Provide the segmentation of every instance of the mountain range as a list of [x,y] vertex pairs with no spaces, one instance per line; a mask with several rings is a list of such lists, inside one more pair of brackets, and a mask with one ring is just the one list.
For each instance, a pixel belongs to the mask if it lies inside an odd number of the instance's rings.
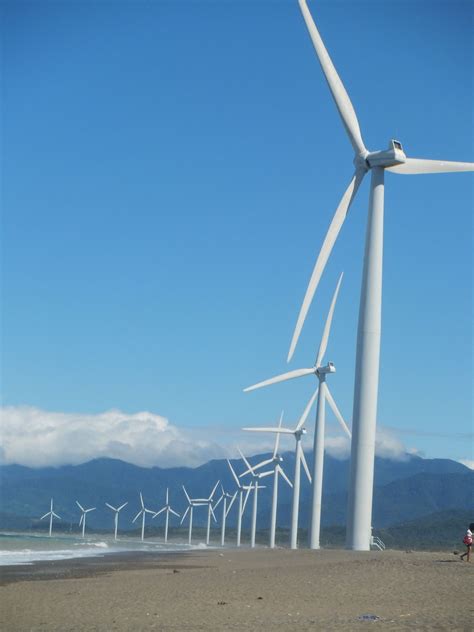
[[[102,458],[79,465],[35,469],[18,465],[0,465],[1,496],[0,529],[17,529],[39,528],[38,518],[48,510],[50,498],[54,498],[55,511],[63,518],[62,527],[75,529],[80,515],[75,500],[87,507],[98,507],[88,517],[88,525],[94,529],[110,529],[113,520],[112,512],[105,507],[105,501],[116,506],[128,500],[121,516],[121,529],[135,529],[131,521],[139,508],[139,491],[143,493],[146,506],[156,511],[163,506],[166,487],[170,487],[170,499],[173,507],[181,514],[187,505],[181,485],[185,485],[191,496],[208,496],[218,479],[228,491],[235,490],[235,485],[225,459],[211,461],[196,468],[179,467],[169,468],[143,468],[118,460]],[[373,526],[377,529],[391,529],[418,521],[423,525],[423,518],[440,514],[449,516],[456,512],[474,517],[474,472],[460,463],[447,459],[427,459],[407,454],[403,460],[376,458],[373,513]],[[349,461],[325,456],[322,517],[324,526],[342,527],[345,523],[349,467]],[[292,490],[280,479],[278,527],[289,528],[290,520]],[[265,529],[269,526],[272,476],[261,481],[268,487],[259,494],[258,529]],[[305,529],[309,518],[310,487],[302,473],[300,524]],[[283,467],[292,480],[294,467],[294,454],[289,452],[283,454]],[[195,511],[194,519],[196,526],[205,524],[205,507],[201,512]],[[244,470],[241,461],[232,460],[234,468],[238,474]],[[229,515],[229,527],[235,525],[235,507]],[[264,454],[251,458],[253,463],[272,455]],[[248,526],[250,517],[249,506],[244,519],[244,527]],[[161,517],[149,524],[160,524]],[[311,469],[311,454],[308,459]]]

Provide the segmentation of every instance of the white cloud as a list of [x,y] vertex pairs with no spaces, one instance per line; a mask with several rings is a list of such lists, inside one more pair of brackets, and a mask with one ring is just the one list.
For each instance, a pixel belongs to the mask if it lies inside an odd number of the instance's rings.
[[67,464],[76,465],[98,457],[116,458],[144,467],[156,465],[167,467],[178,465],[196,466],[212,458],[226,456],[226,451],[211,441],[198,440],[174,426],[165,418],[147,411],[130,414],[115,409],[92,415],[43,411],[37,408],[24,406],[12,407],[1,409],[2,431],[0,452],[3,465],[13,463],[33,467],[56,466]]
[[[222,426],[211,431],[205,428],[181,429],[171,424],[168,419],[148,411],[129,414],[115,409],[96,414],[51,412],[28,406],[12,406],[1,409],[2,431],[0,450],[0,462],[4,464],[18,464],[33,467],[56,466],[68,464],[76,465],[100,457],[116,458],[144,467],[156,465],[161,467],[184,466],[194,467],[215,458],[238,457],[237,446],[248,456],[273,451],[274,435],[256,434]],[[396,460],[407,459],[407,450],[393,431],[378,426],[376,441],[376,455]],[[350,441],[337,431],[335,435],[326,435],[326,452],[334,458],[345,459],[350,456]],[[284,436],[281,440],[280,451],[294,451],[294,437]],[[313,437],[309,433],[304,442],[304,448],[307,453],[313,445]],[[210,441],[202,437],[214,437]]]
[[474,470],[474,460],[470,459],[460,459],[459,462],[469,468],[469,469]]

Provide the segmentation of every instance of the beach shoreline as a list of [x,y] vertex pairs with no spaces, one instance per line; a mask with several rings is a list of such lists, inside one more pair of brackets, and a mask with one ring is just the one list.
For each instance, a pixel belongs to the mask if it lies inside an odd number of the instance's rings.
[[471,630],[474,622],[474,609],[467,598],[474,575],[474,564],[462,562],[450,552],[357,552],[338,550],[315,550],[261,549],[219,549],[161,553],[137,552],[112,553],[99,557],[37,562],[30,566],[3,567],[1,571],[0,592],[4,629],[8,632],[31,630],[85,631],[167,630],[352,630],[372,625],[398,630]]

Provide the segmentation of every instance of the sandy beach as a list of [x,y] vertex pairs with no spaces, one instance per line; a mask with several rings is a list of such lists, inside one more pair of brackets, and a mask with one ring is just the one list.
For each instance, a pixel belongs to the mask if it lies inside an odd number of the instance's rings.
[[[460,562],[459,557],[447,552],[420,553],[395,551],[359,553],[338,550],[300,551],[258,549],[254,550],[213,550],[176,555],[134,554],[109,555],[104,557],[39,563],[32,566],[3,567],[0,590],[3,631],[90,631],[161,630],[165,631],[212,630],[357,630],[375,627],[397,630],[472,630],[474,622],[474,605],[471,598],[474,575],[474,563]],[[359,619],[364,615],[376,615],[377,620]]]

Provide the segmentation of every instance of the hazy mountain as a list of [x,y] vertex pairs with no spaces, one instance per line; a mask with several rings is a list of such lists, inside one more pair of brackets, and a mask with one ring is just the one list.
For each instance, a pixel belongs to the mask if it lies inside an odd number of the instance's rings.
[[[228,490],[236,488],[225,460],[213,460],[197,468],[142,468],[114,459],[97,459],[81,465],[34,469],[16,465],[0,466],[1,498],[0,528],[27,528],[49,509],[49,498],[54,497],[55,509],[63,518],[63,525],[76,525],[80,515],[74,500],[88,507],[98,507],[87,517],[90,528],[111,528],[113,515],[105,506],[105,502],[116,504],[129,501],[121,516],[121,527],[125,529],[134,528],[130,521],[139,509],[138,491],[142,491],[147,506],[156,510],[163,505],[166,486],[170,488],[171,504],[181,513],[186,505],[181,485],[185,485],[191,495],[207,496],[219,478]],[[408,455],[404,461],[376,458],[373,523],[375,528],[384,528],[447,510],[467,511],[474,508],[473,492],[474,472],[458,462],[445,459],[425,459]],[[345,525],[349,460],[341,461],[326,455],[324,475],[323,525]],[[280,501],[278,522],[281,527],[289,527],[292,490],[280,479]],[[259,529],[268,527],[271,496],[272,476],[263,480],[268,487],[259,494]],[[310,489],[303,473],[302,478],[301,526],[305,527],[308,521]],[[293,479],[294,459],[293,453],[285,453],[283,465],[289,477]],[[195,521],[197,525],[205,523],[205,512],[195,511]],[[240,461],[232,461],[237,473],[244,471]],[[234,509],[229,516],[230,525],[234,524]],[[248,523],[251,512],[247,510],[244,525]],[[250,460],[254,462],[268,455],[261,455]],[[149,524],[160,524],[161,517]]]

